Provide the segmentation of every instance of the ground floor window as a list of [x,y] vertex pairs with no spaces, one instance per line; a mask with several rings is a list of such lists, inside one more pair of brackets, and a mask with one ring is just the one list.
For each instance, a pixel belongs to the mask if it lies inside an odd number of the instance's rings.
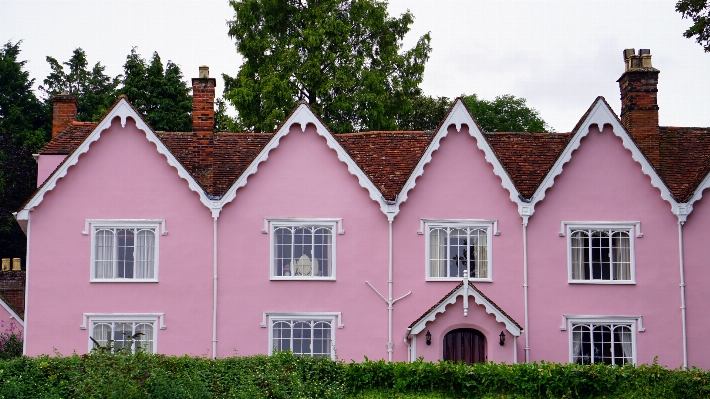
[[305,318],[297,317],[284,318],[271,316],[271,344],[270,353],[277,351],[290,351],[294,354],[315,357],[329,357],[334,358],[334,318],[329,316],[323,317],[309,317]]
[[632,323],[584,323],[572,322],[572,363],[585,364],[600,363],[621,365],[627,363],[633,363],[635,346],[634,348],[633,326]]
[[90,332],[90,350],[98,346],[109,348],[114,351],[121,350],[130,350],[133,354],[137,351],[143,351],[147,353],[156,353],[156,319],[136,320],[128,320],[104,318],[92,318]]

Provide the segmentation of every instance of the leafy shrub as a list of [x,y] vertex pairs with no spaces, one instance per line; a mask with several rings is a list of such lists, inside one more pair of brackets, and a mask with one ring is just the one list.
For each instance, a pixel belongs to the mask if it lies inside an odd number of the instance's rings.
[[139,353],[118,355],[105,351],[96,351],[89,355],[58,356],[22,357],[0,361],[0,398],[277,398],[379,398],[392,397],[415,398],[618,398],[710,398],[710,372],[695,368],[688,370],[670,370],[659,365],[623,366],[557,364],[546,362],[514,365],[483,363],[470,366],[448,362],[428,363],[420,360],[412,363],[387,363],[383,360],[346,363],[323,358],[308,358],[281,352],[271,356],[232,357],[214,360],[205,358],[184,356],[179,357]]
[[0,320],[0,359],[11,359],[22,355],[23,351],[23,338],[22,331],[19,330],[15,321],[10,321],[6,323],[4,320]]

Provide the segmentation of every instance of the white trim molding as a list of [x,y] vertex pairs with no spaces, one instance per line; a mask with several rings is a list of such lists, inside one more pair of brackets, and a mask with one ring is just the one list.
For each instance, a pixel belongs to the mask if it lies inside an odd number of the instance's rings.
[[161,231],[162,231],[160,235],[165,236],[169,235],[166,229],[166,223],[165,219],[85,219],[85,224],[83,232],[82,230],[82,235],[89,235],[91,225],[106,226],[111,226],[122,225],[126,223],[133,225],[140,225],[144,224],[151,227],[157,224],[161,225]]
[[342,324],[342,312],[263,312],[262,317],[262,322],[260,325],[261,328],[265,328],[268,326],[267,321],[271,316],[278,317],[290,318],[299,317],[305,318],[324,317],[335,317],[337,320],[337,328],[340,329],[344,328],[344,324]]
[[82,330],[86,330],[90,320],[94,319],[99,320],[128,320],[132,321],[149,320],[157,320],[159,323],[159,329],[164,330],[167,328],[164,319],[164,313],[83,313],[82,323],[79,328]]
[[504,313],[486,297],[482,295],[477,289],[474,289],[469,285],[467,276],[465,276],[462,285],[455,291],[442,300],[440,304],[435,308],[431,310],[415,324],[411,326],[410,334],[415,336],[425,329],[426,323],[434,321],[439,313],[445,313],[447,305],[455,304],[459,296],[463,297],[464,317],[468,317],[468,307],[469,297],[473,297],[476,304],[484,307],[486,312],[493,315],[497,322],[504,324],[507,331],[512,335],[517,337],[521,335],[522,329],[508,316]]
[[18,323],[18,324],[24,328],[24,322],[22,318],[8,305],[1,299],[0,300],[0,306],[6,310],[9,314],[10,315],[10,319],[15,319]]
[[42,202],[45,195],[56,187],[57,181],[65,177],[71,167],[77,164],[81,155],[89,151],[90,146],[99,139],[102,133],[111,127],[114,119],[119,118],[121,124],[125,129],[127,118],[134,119],[137,128],[145,133],[147,140],[155,145],[158,152],[166,157],[168,164],[176,169],[179,176],[186,181],[190,189],[198,194],[201,202],[209,209],[214,210],[216,203],[210,199],[190,174],[174,156],[123,96],[87,137],[58,167],[26,204],[16,215],[17,220],[27,220],[29,213]]
[[467,126],[470,136],[475,138],[477,146],[485,154],[485,159],[493,168],[493,173],[501,179],[501,184],[504,189],[508,191],[510,200],[517,205],[521,215],[527,212],[528,204],[520,200],[518,191],[514,184],[493,151],[485,137],[479,126],[461,99],[457,99],[452,106],[444,121],[441,124],[434,138],[420,159],[401,191],[392,210],[393,217],[398,214],[401,204],[407,201],[409,192],[416,186],[416,180],[424,174],[424,167],[431,162],[433,153],[440,147],[441,140],[447,136],[449,127],[452,125],[460,132],[463,124]]
[[381,211],[387,215],[392,207],[384,198],[379,190],[338,142],[327,128],[306,104],[300,104],[291,114],[289,118],[281,125],[279,129],[269,142],[219,201],[218,206],[220,210],[227,204],[235,199],[237,191],[246,185],[249,177],[257,172],[259,165],[268,159],[270,152],[278,147],[280,140],[288,134],[294,124],[300,125],[301,130],[305,131],[309,123],[315,126],[317,134],[324,138],[329,148],[335,151],[339,160],[347,165],[349,173],[358,178],[359,185],[367,190],[371,199],[379,204]]
[[285,224],[292,223],[304,223],[308,224],[319,223],[337,223],[337,230],[339,235],[345,234],[343,227],[343,223],[342,218],[264,218],[264,226],[262,230],[262,234],[269,234],[269,227],[271,223],[281,223]]
[[620,222],[612,221],[561,221],[561,231],[557,234],[561,237],[565,237],[567,233],[568,227],[566,226],[571,225],[577,227],[583,226],[598,227],[600,226],[614,228],[614,227],[627,228],[632,225],[635,226],[635,236],[638,238],[642,238],[643,234],[641,231],[641,221],[618,221]]
[[580,124],[578,129],[573,133],[573,137],[561,154],[532,197],[529,204],[528,216],[532,216],[536,204],[544,199],[548,189],[553,186],[555,178],[563,172],[564,165],[570,161],[573,153],[580,145],[582,139],[588,135],[592,126],[596,125],[601,132],[606,125],[611,126],[614,135],[620,138],[624,147],[631,152],[632,159],[640,165],[641,171],[651,179],[652,186],[660,190],[661,198],[669,203],[674,214],[680,215],[681,211],[689,213],[685,207],[680,207],[653,167],[636,145],[613,112],[603,98],[599,97],[592,104],[587,116]]
[[570,315],[566,314],[562,316],[562,323],[560,327],[560,331],[566,331],[568,328],[569,321],[581,321],[583,322],[592,320],[593,321],[601,320],[601,322],[622,322],[630,320],[635,321],[636,329],[639,332],[645,332],[645,328],[643,326],[643,315],[637,315],[624,316],[614,315],[603,315],[599,316],[595,315]]
[[[487,219],[420,219],[420,230],[416,233],[425,235],[425,259],[424,264],[426,281],[461,281],[463,276],[445,277],[431,277],[431,255],[430,230],[434,228],[450,228],[461,229],[470,228],[484,230],[486,231],[486,257],[487,277],[483,278],[474,278],[468,277],[469,280],[477,282],[493,282],[493,264],[492,237],[500,235],[497,226],[497,220]],[[447,248],[450,243],[447,241]]]

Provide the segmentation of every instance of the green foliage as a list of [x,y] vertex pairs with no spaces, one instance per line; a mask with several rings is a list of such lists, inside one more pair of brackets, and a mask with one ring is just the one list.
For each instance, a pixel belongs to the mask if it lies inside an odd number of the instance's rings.
[[[104,74],[105,68],[99,61],[89,70],[85,51],[77,47],[68,61],[61,63],[56,59],[50,56],[45,57],[51,68],[51,71],[40,88],[45,94],[45,100],[47,111],[51,116],[51,95],[65,93],[76,95],[78,103],[77,116],[78,121],[98,121],[106,112],[113,103],[117,95],[117,88],[120,82],[120,75],[112,78]],[[66,65],[68,71],[64,70]]]
[[14,320],[6,322],[4,320],[0,320],[0,359],[5,360],[22,356],[23,348],[23,335],[21,330],[19,330],[18,326]]
[[8,42],[0,48],[0,131],[8,132],[17,143],[28,147],[32,151],[36,151],[44,145],[49,138],[51,127],[51,115],[47,115],[40,102],[32,90],[34,79],[29,79],[29,72],[25,70],[26,61],[18,61],[21,41],[14,43]]
[[486,363],[469,366],[447,362],[429,363],[419,361],[409,364],[367,360],[360,363],[345,363],[327,359],[295,356],[290,353],[278,353],[272,356],[233,357],[216,360],[184,356],[172,357],[142,353],[119,355],[97,350],[90,355],[62,357],[19,358],[0,361],[0,398],[35,398],[39,397],[64,398],[254,398],[422,398],[435,399],[468,397],[479,398],[701,398],[710,396],[710,372],[698,369],[682,370],[669,370],[656,364],[638,366],[574,365],[570,364],[538,363],[513,365]]
[[189,94],[191,89],[183,79],[182,73],[178,65],[169,60],[164,67],[158,53],[154,52],[149,64],[136,51],[135,46],[128,55],[124,67],[123,86],[119,93],[126,94],[131,103],[143,116],[151,127],[158,131],[192,131],[191,122],[192,100]]
[[398,121],[398,127],[403,130],[434,130],[442,121],[451,105],[451,101],[446,97],[435,97],[421,95],[411,98],[411,110],[408,112],[402,112],[399,116]]
[[517,97],[508,94],[496,97],[493,101],[478,98],[477,94],[469,95],[465,95],[460,96],[485,132],[544,132],[552,130],[542,118],[541,118],[538,111],[528,107],[524,98]]
[[685,38],[692,38],[696,36],[697,43],[703,46],[705,52],[710,52],[710,2],[707,0],[679,0],[676,4],[676,11],[682,14],[682,18],[691,18],[694,24],[686,30],[683,34]]
[[235,19],[229,22],[229,35],[236,41],[237,49],[245,60],[235,78],[223,74],[225,85],[224,97],[237,108],[241,123],[252,131],[272,131],[296,105],[298,101],[305,101],[327,122],[333,132],[350,132],[360,130],[397,129],[397,120],[401,114],[409,114],[412,108],[411,99],[421,94],[419,86],[431,50],[429,34],[422,36],[413,48],[400,52],[401,42],[414,18],[408,11],[397,18],[388,17],[386,1],[372,0],[326,0],[316,1],[288,0],[231,0],[230,5],[235,9]]

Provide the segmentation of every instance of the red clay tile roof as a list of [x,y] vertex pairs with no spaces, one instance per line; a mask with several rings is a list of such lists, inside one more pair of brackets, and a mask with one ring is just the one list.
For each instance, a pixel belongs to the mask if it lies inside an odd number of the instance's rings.
[[697,188],[710,170],[710,128],[680,127],[659,127],[658,143],[659,149],[659,161],[653,165],[657,172],[678,202],[688,202]]
[[435,132],[425,131],[375,131],[369,132],[342,134],[334,135],[335,138],[376,186],[386,200],[393,201],[401,191],[404,185],[426,150],[435,136]]
[[[442,299],[435,304],[425,312],[416,320],[409,325],[408,328],[414,327],[417,323],[425,318],[433,311],[442,304],[448,300],[450,296],[463,286],[463,281],[456,285],[452,290],[442,297]],[[522,331],[524,330],[517,322],[504,311],[494,302],[484,294],[469,280],[469,287],[476,291],[479,294],[506,317]],[[470,301],[468,305],[471,305]]]
[[500,132],[502,133],[486,134],[485,136],[494,152],[521,195],[527,199],[531,198],[573,136],[573,133],[514,133]]
[[87,122],[72,122],[68,129],[65,130],[48,142],[39,152],[41,155],[53,155],[57,154],[62,155],[67,155],[74,151],[88,136],[99,123]]

